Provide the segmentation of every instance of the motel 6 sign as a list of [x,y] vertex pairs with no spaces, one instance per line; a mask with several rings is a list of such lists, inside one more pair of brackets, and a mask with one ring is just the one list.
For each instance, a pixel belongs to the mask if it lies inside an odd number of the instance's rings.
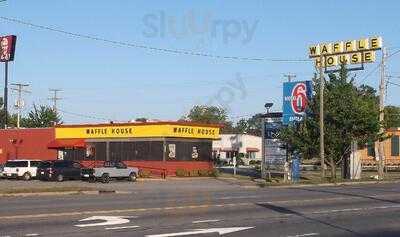
[[308,104],[310,99],[312,95],[312,81],[300,81],[298,82],[285,82],[283,85],[283,124],[287,125],[288,124],[297,121],[301,121],[305,115]]

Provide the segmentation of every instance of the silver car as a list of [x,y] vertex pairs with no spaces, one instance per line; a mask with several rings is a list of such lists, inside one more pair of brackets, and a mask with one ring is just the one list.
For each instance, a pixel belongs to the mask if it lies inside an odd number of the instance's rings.
[[122,162],[109,162],[104,162],[103,167],[97,168],[87,168],[83,169],[81,174],[83,180],[88,180],[94,182],[98,180],[104,183],[108,183],[112,179],[127,179],[130,181],[135,182],[139,173],[139,169],[135,167],[127,167],[127,165]]

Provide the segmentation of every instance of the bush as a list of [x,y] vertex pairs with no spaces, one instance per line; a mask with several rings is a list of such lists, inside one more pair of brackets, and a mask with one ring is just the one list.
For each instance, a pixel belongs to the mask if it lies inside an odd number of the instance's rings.
[[217,169],[209,170],[205,169],[201,170],[191,170],[189,171],[181,168],[176,170],[176,176],[179,177],[211,177],[216,177],[219,175],[219,171]]
[[261,165],[261,161],[259,160],[250,160],[249,163],[249,165]]
[[184,177],[188,176],[188,172],[186,170],[179,168],[180,169],[176,169],[176,176],[179,177]]
[[151,171],[147,170],[140,170],[139,173],[139,177],[142,178],[149,178],[151,175]]
[[199,170],[192,170],[189,172],[189,176],[192,177],[198,177],[199,175]]
[[218,177],[220,173],[219,170],[214,168],[214,169],[210,171],[210,176],[214,177]]
[[199,170],[199,176],[204,177],[210,176],[211,173],[210,170]]

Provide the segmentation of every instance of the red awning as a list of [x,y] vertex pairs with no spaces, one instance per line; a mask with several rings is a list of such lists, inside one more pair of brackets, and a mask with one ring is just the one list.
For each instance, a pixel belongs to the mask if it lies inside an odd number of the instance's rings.
[[85,140],[83,139],[57,139],[52,141],[46,146],[50,149],[69,148],[85,148],[86,146]]
[[258,152],[261,151],[257,148],[252,148],[248,147],[250,148],[246,148],[246,152]]

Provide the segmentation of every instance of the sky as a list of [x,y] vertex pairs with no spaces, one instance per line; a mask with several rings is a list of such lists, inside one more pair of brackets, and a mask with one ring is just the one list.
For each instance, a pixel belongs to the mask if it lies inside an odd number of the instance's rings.
[[[296,74],[295,80],[310,80],[315,70],[313,62],[301,60],[308,59],[308,46],[322,42],[330,42],[376,36],[382,36],[384,45],[390,54],[400,49],[399,1],[337,0],[333,1],[266,1],[262,0],[244,1],[222,0],[183,1],[119,0],[108,1],[48,0],[8,0],[0,3],[0,16],[76,34],[71,35],[0,19],[0,35],[14,34],[18,37],[14,62],[10,63],[10,82],[29,83],[30,94],[24,94],[25,102],[24,114],[31,110],[33,104],[51,105],[49,88],[63,89],[58,95],[63,98],[57,103],[64,123],[85,123],[104,122],[110,120],[122,122],[141,117],[163,120],[176,120],[187,114],[193,105],[200,104],[223,106],[229,113],[230,119],[235,121],[265,111],[264,104],[269,101],[274,103],[273,111],[282,110],[282,83],[287,80],[284,74]],[[354,72],[357,84],[365,83],[378,89],[379,70],[374,70],[379,62],[366,65],[365,70]],[[399,87],[389,84],[385,103],[400,106]],[[389,75],[400,76],[400,53],[388,59],[387,70]],[[16,96],[14,92],[10,92],[11,110]],[[4,76],[4,67],[0,65],[0,78]],[[392,78],[393,82],[400,83],[400,79]],[[181,52],[189,52],[203,56],[197,56]],[[5,87],[1,78],[0,87]],[[93,38],[81,37],[76,35],[89,36]],[[283,59],[278,62],[270,59]]]

